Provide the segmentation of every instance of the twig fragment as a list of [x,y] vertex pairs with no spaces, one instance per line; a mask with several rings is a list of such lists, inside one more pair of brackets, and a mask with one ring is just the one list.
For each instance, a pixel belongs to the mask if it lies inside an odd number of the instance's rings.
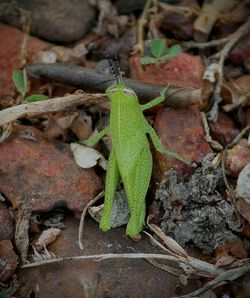
[[79,226],[78,239],[78,244],[80,249],[83,249],[83,237],[82,239],[83,231],[84,221],[89,207],[90,207],[102,197],[103,197],[104,193],[104,191],[100,192],[94,199],[90,200],[90,201],[85,207],[82,212]]
[[97,104],[101,106],[106,109],[110,108],[109,107],[109,102],[105,98],[103,94],[91,94],[82,92],[84,93],[77,95],[70,95],[63,97],[54,98],[42,101],[32,103],[28,104],[23,104],[11,107],[0,111],[0,126],[7,124],[20,118],[39,116],[43,114],[56,112],[64,110],[71,107],[83,104]]
[[213,289],[219,286],[221,286],[240,277],[250,271],[250,265],[249,260],[246,264],[241,267],[236,268],[225,271],[221,273],[211,281],[210,281],[203,287],[187,295],[182,296],[178,296],[178,298],[184,298],[195,297],[201,294],[210,289]]
[[[91,69],[74,65],[59,63],[53,64],[34,64],[27,67],[28,74],[32,76],[39,76],[51,80],[79,88],[85,91],[88,90],[92,92],[100,92],[104,93],[106,90],[112,83],[114,79],[112,75]],[[174,86],[170,86],[166,95],[165,105],[176,107],[186,107],[192,105],[200,106],[202,102],[206,100],[209,95],[207,90],[191,88],[186,88]],[[154,84],[132,79],[123,78],[124,83],[129,87],[134,90],[140,100],[144,103],[158,96],[162,90],[167,85]]]
[[184,42],[182,43],[183,47],[188,48],[186,49],[195,48],[204,49],[210,47],[221,46],[228,42],[229,38],[230,37],[226,37],[226,38],[219,39],[217,40],[213,40],[206,42],[196,42],[192,41]]

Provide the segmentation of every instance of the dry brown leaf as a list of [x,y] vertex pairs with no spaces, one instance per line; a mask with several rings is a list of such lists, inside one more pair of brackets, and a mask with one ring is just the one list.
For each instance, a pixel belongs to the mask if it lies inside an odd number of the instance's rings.
[[231,264],[236,261],[236,258],[225,253],[226,254],[219,255],[218,257],[215,265],[218,267],[224,267]]
[[187,253],[175,240],[170,237],[166,235],[165,234],[161,229],[154,224],[150,224],[148,220],[147,223],[149,227],[153,232],[157,234],[157,236],[161,238],[165,245],[173,252],[178,255],[183,256],[187,258],[188,258],[188,254]]
[[38,239],[35,243],[35,248],[36,246],[37,251],[40,251],[45,247],[51,243],[55,241],[56,237],[61,233],[61,230],[57,228],[50,228],[48,229],[43,231],[39,238]]
[[29,237],[28,233],[29,227],[29,223],[32,211],[27,206],[28,203],[24,203],[17,211],[15,215],[16,215],[16,219],[15,238],[15,243],[18,250],[20,254],[22,262],[25,262],[27,255],[29,243]]
[[247,200],[243,198],[239,198],[236,203],[236,207],[240,214],[250,223],[250,204]]

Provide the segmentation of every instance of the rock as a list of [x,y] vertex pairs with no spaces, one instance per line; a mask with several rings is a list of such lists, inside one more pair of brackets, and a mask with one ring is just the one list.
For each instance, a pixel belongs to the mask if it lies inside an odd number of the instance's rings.
[[[201,120],[200,114],[198,110],[194,108],[176,109],[166,108],[157,113],[157,115],[154,124],[154,128],[165,147],[166,148],[175,152],[191,162],[200,163],[207,154],[211,152],[211,149],[209,145],[204,139],[205,134]],[[187,173],[188,169],[187,166],[181,162],[165,156],[157,151],[155,151],[155,156],[156,166],[155,173],[159,178],[162,177],[164,172],[174,167],[175,167]]]
[[240,39],[240,40],[230,52],[229,54],[229,58],[234,64],[238,66],[243,64],[246,59],[250,57],[250,36],[249,34]]
[[[87,0],[72,0],[64,1],[56,0],[52,1],[46,0],[39,1],[25,0],[16,0],[14,5],[12,4],[6,5],[0,18],[0,20],[8,24],[21,28],[26,19],[25,17],[25,13],[30,12],[31,18],[31,24],[30,33],[41,38],[54,42],[73,42],[82,38],[92,27],[95,19],[95,12],[94,8],[90,6]],[[4,3],[8,1],[0,1]]]
[[245,60],[244,61],[244,67],[247,73],[249,74],[250,72],[250,57],[249,57]]
[[165,84],[169,83],[181,87],[204,88],[203,75],[205,69],[200,56],[192,56],[188,54],[184,53],[180,53],[180,54],[172,58],[168,61],[161,64],[160,68],[159,70],[159,65],[151,64],[144,66],[141,65],[139,58],[135,56],[131,58],[131,72],[132,77],[141,80],[151,83],[161,84]]
[[[89,293],[90,289],[93,297],[136,297],[141,298],[156,297],[168,297],[177,296],[176,290],[176,284],[180,279],[153,266],[146,261],[141,259],[118,259],[102,260],[98,262],[95,260],[87,260],[83,261],[79,260],[61,262],[28,269],[20,269],[18,273],[18,278],[21,282],[16,296],[21,297],[26,297],[32,290],[36,297],[39,289],[39,297],[51,297],[55,298],[64,297],[70,297],[74,298],[79,297],[80,291],[83,297],[91,297]],[[136,251],[143,252],[159,253],[162,252],[151,245],[147,238],[145,238],[138,242],[134,242],[129,238],[124,236],[124,228],[117,228],[105,233],[100,231],[97,224],[87,219],[84,225],[83,240],[84,238],[84,250],[80,250],[77,244],[79,221],[73,218],[68,217],[65,221],[67,228],[63,230],[57,240],[48,246],[48,249],[60,257],[86,255],[109,253],[132,253]],[[190,291],[190,283],[185,288],[185,292]],[[195,282],[191,282],[191,287],[195,285]],[[178,290],[182,289],[181,285]]]
[[246,165],[240,173],[237,182],[236,193],[236,197],[240,198],[244,198],[249,200],[250,203],[250,163]]
[[86,205],[101,189],[102,184],[99,178],[95,173],[93,169],[82,169],[78,167],[73,158],[69,145],[58,142],[51,142],[47,140],[44,133],[32,127],[26,126],[18,126],[7,140],[0,144],[0,180],[1,178],[0,190],[13,204],[14,209],[18,208],[22,204],[27,204],[27,207],[36,212],[46,212],[58,207],[66,207],[73,211],[82,211]]
[[230,255],[240,259],[244,259],[247,258],[247,254],[248,255],[245,247],[244,244],[240,238],[236,238],[235,240],[229,241],[222,247],[218,248],[218,250],[225,250],[223,251]]
[[231,142],[236,136],[239,132],[233,120],[226,114],[220,111],[219,116],[217,122],[210,122],[209,125],[210,129],[210,133],[213,139],[217,140],[221,145],[225,146],[231,143]]
[[13,248],[12,244],[10,240],[3,240],[1,241],[0,242],[0,282],[4,282],[8,281],[14,273],[16,269],[18,262],[18,258],[13,249]]
[[[1,67],[0,80],[0,100],[6,97],[12,97],[15,92],[15,87],[12,80],[12,72],[22,66],[21,50],[22,44],[24,37],[24,33],[17,29],[0,23],[1,40],[0,47],[0,63]],[[50,48],[51,44],[30,36],[28,39],[26,48],[27,50],[27,58],[28,62],[32,62],[36,55],[40,50],[44,50]]]
[[[199,7],[196,0],[182,0],[176,1],[170,0],[172,1],[166,0],[168,1],[164,1],[167,5],[157,13],[156,20],[157,25],[162,31],[167,32],[174,36],[175,39],[180,40],[186,40],[193,39],[194,33],[193,24],[196,17],[195,9],[191,11],[190,9],[188,14],[185,12],[185,8],[188,9],[191,7],[195,8],[196,6],[199,10]],[[181,7],[184,9],[177,9]]]
[[138,1],[130,0],[125,0],[127,1],[121,0],[116,0],[114,4],[117,9],[119,14],[129,14],[135,11],[141,10],[144,8],[146,1],[147,0],[136,0]]
[[13,237],[14,227],[14,223],[5,204],[0,202],[0,241],[3,240],[11,240]]
[[204,254],[209,255],[213,253],[214,249],[221,246],[235,238],[235,233],[241,231],[242,223],[241,219],[236,211],[234,206],[227,202],[218,191],[219,188],[222,183],[222,172],[220,167],[213,165],[214,153],[207,155],[188,180],[184,175],[177,176],[178,172],[173,169],[166,173],[166,179],[159,183],[155,195],[156,201],[161,202],[160,206],[156,214],[160,213],[161,219],[161,227],[164,232],[172,237],[184,248],[189,245],[193,245],[200,250]]
[[232,176],[237,177],[244,167],[249,163],[250,163],[250,148],[246,139],[242,139],[239,144],[235,145],[232,149],[228,150],[228,153],[226,161],[226,168],[228,172],[228,174]]

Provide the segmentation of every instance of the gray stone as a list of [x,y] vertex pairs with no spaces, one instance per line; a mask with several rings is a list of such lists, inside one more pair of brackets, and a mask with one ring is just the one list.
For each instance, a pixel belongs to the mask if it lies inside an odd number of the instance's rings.
[[54,42],[73,42],[82,38],[92,27],[95,19],[95,9],[89,5],[88,0],[69,0],[64,1],[56,0],[52,1],[48,0],[38,0],[34,1],[30,0],[20,0],[12,1],[9,5],[7,0],[0,0],[0,8],[2,12],[0,17],[0,21],[4,22],[15,27],[22,28],[24,23],[27,18],[27,12],[30,12],[31,20],[31,24],[30,33],[41,38]]
[[237,181],[236,194],[237,197],[240,198],[250,199],[250,163],[246,165],[240,173]]

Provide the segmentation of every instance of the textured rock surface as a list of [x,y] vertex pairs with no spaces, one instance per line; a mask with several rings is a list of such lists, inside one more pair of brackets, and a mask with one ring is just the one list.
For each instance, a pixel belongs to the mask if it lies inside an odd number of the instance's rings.
[[237,130],[235,124],[232,119],[226,114],[220,111],[218,119],[216,122],[211,122],[209,123],[210,129],[210,133],[213,139],[217,140],[221,145],[225,146],[229,144],[236,136],[239,132],[238,128]]
[[0,190],[11,202],[14,208],[18,208],[21,204],[25,204],[34,211],[48,211],[56,207],[67,207],[71,210],[76,211],[81,211],[93,196],[101,190],[101,181],[95,173],[93,169],[82,169],[76,164],[74,160],[68,144],[64,144],[57,142],[51,142],[47,140],[44,133],[34,128],[26,126],[20,126],[15,128],[14,132],[8,140],[0,144]]
[[219,191],[223,190],[222,174],[221,169],[213,166],[211,161],[213,160],[215,154],[208,154],[199,168],[198,167],[188,181],[184,181],[183,175],[177,180],[176,171],[172,170],[168,172],[168,180],[164,182],[160,183],[159,187],[156,193],[156,198],[161,201],[162,206],[160,210],[163,209],[165,213],[162,216],[161,226],[164,232],[175,239],[179,244],[183,245],[193,244],[207,254],[211,254],[213,250],[224,245],[228,242],[234,243],[237,238],[236,233],[241,231],[242,221],[235,209],[235,206],[224,200]]
[[132,67],[131,71],[132,73],[132,77],[152,83],[160,84],[164,84],[169,83],[180,87],[184,87],[203,88],[204,86],[203,78],[204,70],[204,66],[200,57],[198,56],[192,56],[185,53],[181,53],[174,57],[165,63],[160,67],[155,64],[150,64],[142,67],[141,63],[139,62],[138,57],[131,58]]
[[[14,4],[6,6],[0,19],[4,22],[11,25],[21,28],[25,20],[25,11],[30,12],[31,20],[31,34],[53,42],[71,42],[79,40],[81,38],[90,30],[95,18],[95,12],[94,8],[90,6],[87,0],[68,0],[64,1],[56,0],[52,1],[48,0],[40,0],[36,1],[28,0],[16,0]],[[4,3],[8,1],[0,1]]]
[[[179,109],[165,108],[158,113],[154,123],[154,127],[159,137],[166,148],[179,154],[190,162],[200,163],[207,154],[211,152],[211,149],[209,145],[204,139],[205,133],[202,124],[200,114],[198,110],[190,108],[184,109]],[[156,169],[155,173],[159,178],[162,177],[164,172],[174,167],[177,168],[187,170],[187,166],[181,162],[166,156],[155,150],[155,162]]]
[[4,282],[9,280],[8,279],[12,276],[16,269],[18,262],[18,258],[13,249],[13,248],[12,244],[10,240],[4,240],[0,241],[0,282]]
[[[21,50],[24,37],[24,33],[17,29],[0,23],[1,40],[0,45],[0,99],[6,96],[10,97],[14,95],[15,89],[14,85],[12,81],[12,72],[22,66],[22,61]],[[41,50],[49,49],[52,45],[48,43],[31,36],[29,36],[26,47],[27,53],[27,60],[32,63],[33,57]]]
[[240,198],[244,198],[249,200],[250,203],[250,163],[247,165],[246,165],[240,173],[237,181],[236,194],[237,197]]
[[[145,297],[171,297],[183,292],[179,291],[182,287],[187,292],[191,291],[189,283],[186,287],[177,285],[180,279],[151,265],[146,260],[138,259],[121,259],[117,258],[99,261],[93,260],[77,261],[68,261],[42,266],[35,268],[19,270],[18,275],[20,282],[20,286],[17,297],[25,297],[33,290],[36,296],[38,288],[40,297],[54,298],[65,297],[91,297],[87,295],[92,289],[92,297],[101,298],[106,297],[136,297],[140,298]],[[124,228],[117,228],[105,233],[101,232],[98,228],[98,225],[91,220],[86,220],[84,227],[83,240],[84,238],[84,251],[79,250],[77,243],[79,220],[68,218],[65,222],[67,228],[63,230],[55,242],[49,245],[48,249],[61,257],[83,255],[89,255],[107,253],[134,253],[135,251],[144,252],[160,253],[161,251],[154,248],[146,238],[136,243],[126,236]],[[191,286],[194,285],[191,281]]]
[[0,202],[0,241],[3,240],[10,240],[13,238],[14,224],[13,220],[10,215],[8,210],[5,204]]

